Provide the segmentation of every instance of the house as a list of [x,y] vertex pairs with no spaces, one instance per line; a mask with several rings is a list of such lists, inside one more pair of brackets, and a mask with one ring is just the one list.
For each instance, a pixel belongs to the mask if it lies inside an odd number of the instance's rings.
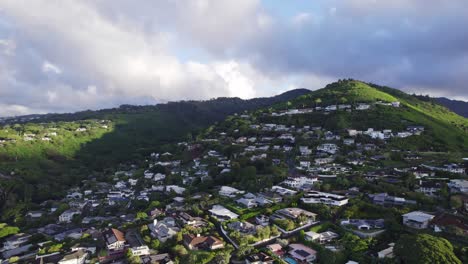
[[428,181],[420,181],[419,186],[416,190],[416,191],[424,194],[428,196],[436,196],[439,192],[441,190],[442,186],[440,182]]
[[280,256],[284,254],[284,252],[282,250],[282,246],[280,244],[276,243],[275,244],[271,244],[266,246],[266,248],[272,252],[274,254],[278,256]]
[[78,210],[74,209],[69,209],[65,211],[59,216],[59,222],[62,223],[70,223],[75,215],[79,215],[82,213]]
[[403,224],[409,227],[419,229],[424,229],[428,227],[430,221],[436,216],[419,211],[414,211],[403,215]]
[[383,228],[385,227],[385,223],[384,219],[377,219],[373,220],[367,219],[349,219],[345,220],[342,220],[340,224],[341,225],[345,226],[350,225],[348,226],[353,226],[359,230],[384,229]]
[[318,146],[317,149],[319,151],[325,152],[331,154],[335,154],[338,150],[339,149],[337,145],[332,143],[325,143]]
[[317,214],[298,208],[284,208],[276,211],[275,214],[280,216],[282,217],[286,217],[294,220],[298,218],[298,217],[302,215],[307,217],[309,220],[309,222],[315,221]]
[[4,250],[12,250],[21,246],[27,243],[31,237],[31,235],[23,233],[21,233],[11,236],[4,241]]
[[69,254],[65,255],[58,263],[59,264],[84,264],[88,255],[89,254],[85,251],[83,250],[79,250]]
[[355,143],[355,140],[351,138],[352,139],[343,139],[343,144],[345,145],[349,145],[347,146],[352,145]]
[[339,235],[331,231],[321,232],[323,233],[318,233],[311,231],[305,233],[305,239],[311,241],[315,241],[321,244],[329,242],[339,237]]
[[297,189],[307,185],[311,186],[318,182],[318,178],[316,177],[311,177],[301,176],[293,177],[291,176],[281,183],[289,187]]
[[271,190],[277,193],[282,196],[291,196],[296,194],[297,192],[298,191],[289,190],[291,189],[284,188],[280,186],[273,186]]
[[393,258],[394,256],[393,249],[395,244],[394,243],[390,243],[388,248],[382,250],[378,252],[378,257],[379,259],[386,258]]
[[148,246],[144,245],[145,246],[134,247],[130,249],[132,256],[141,256],[150,255],[150,251]]
[[338,206],[342,206],[348,203],[348,198],[344,196],[329,193],[314,191],[310,191],[306,193],[305,193],[303,198],[301,198],[301,202],[308,204],[314,204],[319,203],[327,205]]
[[256,199],[241,198],[237,200],[236,199],[236,203],[241,205],[247,208],[251,208],[259,206],[258,205],[255,200]]
[[223,241],[213,236],[204,236],[188,234],[183,235],[183,241],[185,246],[191,250],[212,250],[219,249],[224,247],[224,245]]
[[153,223],[148,225],[152,235],[162,242],[164,242],[176,235],[180,230],[178,226],[177,226],[174,218],[170,217],[167,217],[160,221],[156,219],[153,220]]
[[274,263],[274,259],[265,253],[264,252],[260,252],[260,253],[253,254],[246,257],[245,263],[248,264],[272,264]]
[[256,226],[248,222],[244,221],[236,221],[227,224],[228,228],[237,231],[241,233],[248,234],[255,234],[256,230]]
[[304,262],[309,263],[315,261],[317,256],[317,252],[314,250],[302,244],[295,244],[295,243],[289,245],[289,249],[288,254],[293,258],[301,262],[301,263]]
[[33,219],[41,218],[43,216],[44,212],[40,211],[29,211],[27,214],[27,216]]
[[143,264],[174,264],[174,263],[171,259],[168,253],[164,253],[164,254],[151,255],[147,256],[141,256],[140,258]]
[[451,193],[467,193],[468,195],[468,180],[456,179],[452,180],[449,180],[451,181],[447,184],[449,188]]
[[123,250],[125,246],[126,240],[123,233],[117,229],[111,228],[112,229],[107,229],[103,234],[104,239],[106,243],[107,249],[111,250],[112,251],[118,251]]
[[300,146],[299,148],[299,152],[300,152],[302,156],[306,156],[311,154],[312,152],[313,151],[306,146]]
[[368,110],[370,107],[370,105],[368,104],[361,103],[356,106],[356,110]]
[[408,204],[416,204],[416,202],[411,200],[405,200],[407,199],[401,197],[391,196],[386,193],[381,193],[377,194],[369,194],[369,196],[374,204],[381,205],[387,205],[396,206]]
[[228,197],[233,198],[237,195],[239,194],[243,194],[244,192],[232,187],[226,186],[222,186],[219,192],[219,195]]
[[213,205],[212,209],[209,210],[209,211],[212,215],[213,216],[219,220],[228,220],[235,219],[239,216],[226,208],[220,205]]
[[208,225],[208,224],[203,218],[199,217],[193,217],[187,213],[185,212],[180,212],[179,215],[179,219],[186,225],[188,225],[194,227],[202,227]]
[[255,217],[255,222],[259,225],[264,226],[268,226],[269,224],[269,217],[265,215],[261,214]]

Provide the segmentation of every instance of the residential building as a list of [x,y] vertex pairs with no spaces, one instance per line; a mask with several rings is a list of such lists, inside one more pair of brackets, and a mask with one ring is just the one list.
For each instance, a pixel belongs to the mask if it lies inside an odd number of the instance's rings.
[[310,231],[305,233],[305,239],[310,241],[314,241],[319,243],[321,244],[329,242],[339,237],[339,235],[331,231],[328,231],[320,233],[312,232],[314,231]]
[[190,249],[191,250],[212,250],[219,249],[224,247],[224,245],[223,241],[213,236],[204,236],[188,234],[183,235],[183,241],[186,247]]
[[293,258],[302,263],[309,263],[315,261],[317,257],[317,252],[314,250],[302,244],[298,244],[294,243],[289,245],[289,249],[288,254]]
[[429,223],[435,216],[430,214],[425,213],[420,211],[414,211],[403,215],[403,224],[409,227],[415,228],[418,229],[424,229],[428,227]]
[[167,217],[159,221],[156,219],[153,220],[153,223],[148,225],[148,226],[151,231],[152,236],[155,237],[162,242],[164,242],[176,235],[180,230],[180,229],[176,224],[175,219],[171,217]]
[[115,251],[124,249],[126,241],[125,236],[124,238],[124,233],[116,229],[112,228],[103,232],[103,236],[106,243],[107,248],[110,250]]
[[310,191],[306,193],[305,193],[303,198],[301,198],[301,201],[305,203],[313,203],[311,204],[319,203],[327,205],[338,206],[342,206],[348,203],[348,198],[345,196],[328,193],[315,191]]
[[134,247],[130,249],[133,256],[141,256],[150,255],[150,251],[148,246],[144,245],[145,246]]
[[84,264],[86,261],[87,256],[88,258],[88,254],[86,251],[82,250],[78,250],[70,254],[65,255],[58,263],[59,264]]
[[212,209],[209,210],[210,213],[219,220],[226,220],[235,219],[239,216],[226,208],[220,205],[213,205]]
[[21,246],[27,243],[31,237],[31,235],[23,233],[19,233],[12,236],[11,236],[4,241],[4,249],[7,250],[12,250]]
[[59,222],[62,223],[70,223],[75,215],[79,215],[82,213],[78,210],[74,209],[69,209],[65,211],[59,216]]
[[450,192],[455,193],[464,193],[468,194],[468,180],[459,179],[455,179],[453,180],[449,180],[451,181],[447,184],[450,189]]
[[331,154],[335,154],[338,150],[339,149],[337,145],[332,143],[326,143],[318,146],[317,149],[319,151],[325,152]]

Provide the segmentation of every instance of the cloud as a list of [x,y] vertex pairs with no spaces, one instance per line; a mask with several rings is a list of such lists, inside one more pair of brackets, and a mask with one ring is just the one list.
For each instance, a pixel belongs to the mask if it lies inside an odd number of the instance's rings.
[[468,81],[468,35],[463,27],[468,23],[468,2],[462,0],[444,1],[427,0],[395,1],[353,0],[348,1],[318,0],[315,8],[300,10],[290,15],[279,15],[267,8],[261,0],[200,0],[126,1],[80,0],[46,1],[5,0],[0,3],[0,105],[0,115],[8,115],[21,108],[21,112],[59,112],[112,107],[123,103],[144,104],[184,99],[205,99],[220,96],[238,96],[244,98],[271,95],[292,87],[316,89],[333,80],[351,77],[413,91],[460,98],[467,97],[465,85]]
[[45,61],[42,66],[42,71],[45,73],[49,73],[49,72],[57,74],[61,74],[62,72],[62,70],[57,66],[47,61]]

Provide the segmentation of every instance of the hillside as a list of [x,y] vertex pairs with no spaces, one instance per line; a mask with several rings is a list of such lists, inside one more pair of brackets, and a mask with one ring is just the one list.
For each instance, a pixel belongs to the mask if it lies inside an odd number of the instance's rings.
[[[258,118],[263,123],[273,122],[278,119],[287,119],[296,126],[321,126],[330,130],[345,130],[349,128],[364,130],[371,128],[378,130],[389,129],[396,131],[405,131],[407,126],[416,125],[426,127],[422,136],[391,140],[390,147],[413,150],[459,153],[466,156],[468,154],[467,119],[457,115],[446,108],[432,101],[424,101],[395,89],[351,80],[331,83],[324,88],[311,92],[305,89],[298,89],[274,97],[243,100],[236,98],[221,98],[205,101],[190,101],[174,102],[153,106],[135,106],[125,105],[118,108],[95,111],[86,111],[70,114],[54,114],[35,116],[32,121],[21,124],[13,124],[13,119],[4,119],[4,126],[0,133],[1,144],[0,151],[0,171],[8,181],[3,181],[1,185],[13,185],[0,188],[0,198],[8,196],[10,204],[19,201],[41,201],[59,196],[66,186],[70,186],[78,183],[84,178],[106,175],[111,171],[118,169],[121,164],[142,164],[149,153],[171,150],[176,142],[189,141],[197,137],[202,130],[208,126],[224,120],[228,115],[251,111],[259,113]],[[272,117],[271,113],[296,108],[324,107],[335,104],[347,104],[355,106],[360,103],[372,104],[371,111],[336,111],[332,113],[314,112],[307,115]],[[384,104],[397,101],[401,103],[400,107],[390,107]],[[57,132],[57,136],[50,136],[51,140],[41,140],[53,131]],[[33,140],[25,140],[28,134],[34,134]],[[229,119],[222,126],[241,126],[241,124],[225,124]],[[86,131],[78,131],[79,128],[86,128]],[[16,194],[9,196],[6,192]]]
[[[193,137],[201,129],[215,122],[223,120],[227,115],[258,109],[286,100],[290,100],[311,91],[304,89],[297,89],[273,97],[244,100],[237,98],[221,98],[204,101],[191,101],[173,102],[152,106],[136,106],[124,105],[118,108],[62,114],[35,115],[2,119],[3,126],[0,130],[0,172],[8,181],[0,181],[0,208],[8,193],[17,194],[9,202],[14,203],[18,200],[31,200],[40,201],[58,196],[64,187],[79,183],[85,177],[102,173],[105,169],[118,167],[122,163],[144,161],[144,157],[150,153],[162,149],[166,145]],[[86,128],[86,131],[76,131],[80,128]]]
[[[343,104],[375,103],[380,102],[372,111],[353,112],[339,111],[329,115],[314,113],[307,117],[303,116],[298,118],[298,125],[312,124],[325,126],[330,129],[345,129],[349,128],[362,129],[368,128],[402,130],[411,125],[421,125],[427,129],[426,133],[416,141],[402,140],[402,142],[409,143],[405,147],[422,150],[451,151],[467,153],[468,149],[468,119],[458,115],[441,105],[433,101],[424,101],[393,88],[351,80],[344,80],[330,84],[323,88],[289,101],[275,105],[271,110],[283,110],[295,108],[307,108]],[[400,107],[385,107],[384,103],[400,102]]]

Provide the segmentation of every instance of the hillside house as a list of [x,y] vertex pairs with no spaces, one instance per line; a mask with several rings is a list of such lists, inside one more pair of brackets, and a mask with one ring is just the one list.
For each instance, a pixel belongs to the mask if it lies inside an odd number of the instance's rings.
[[160,221],[156,219],[153,220],[153,223],[148,225],[148,226],[151,231],[152,236],[156,238],[162,242],[164,242],[176,235],[180,230],[178,226],[177,226],[174,218],[170,217],[167,217]]
[[119,251],[124,249],[126,241],[124,234],[124,233],[116,229],[112,228],[111,229],[107,229],[103,234],[104,239],[106,243],[107,249],[111,251]]
[[212,250],[219,249],[224,247],[224,245],[223,241],[213,236],[203,236],[197,235],[185,234],[183,237],[183,241],[185,246],[191,250]]
[[88,252],[87,252],[83,250],[79,250],[69,254],[65,255],[58,263],[59,264],[84,264],[86,261],[87,256],[88,258]]
[[59,222],[62,223],[70,223],[75,215],[79,215],[82,213],[78,210],[74,209],[69,209],[65,211],[59,216]]
[[451,181],[447,184],[450,189],[450,192],[453,193],[468,193],[468,180],[459,179],[455,179],[453,180],[449,180]]
[[317,242],[321,244],[330,242],[335,239],[339,237],[339,235],[331,231],[321,232],[323,233],[318,233],[311,231],[307,231],[309,232],[305,232],[305,240]]
[[228,220],[235,219],[239,216],[238,215],[232,212],[223,206],[219,205],[213,205],[212,209],[209,210],[210,214],[219,220],[223,221],[224,220]]
[[316,204],[318,203],[327,205],[338,206],[342,206],[348,203],[348,198],[345,196],[328,193],[315,191],[310,191],[306,193],[305,193],[303,198],[301,198],[301,202],[308,204]]
[[294,259],[300,263],[311,263],[316,260],[317,256],[317,252],[314,250],[302,244],[290,244],[288,254]]
[[317,149],[319,151],[325,152],[331,154],[335,154],[338,150],[339,149],[337,145],[335,144],[330,143],[326,143],[318,146]]
[[403,215],[403,224],[409,227],[417,229],[424,229],[428,227],[430,222],[435,216],[430,214],[425,213],[420,211],[414,211]]

